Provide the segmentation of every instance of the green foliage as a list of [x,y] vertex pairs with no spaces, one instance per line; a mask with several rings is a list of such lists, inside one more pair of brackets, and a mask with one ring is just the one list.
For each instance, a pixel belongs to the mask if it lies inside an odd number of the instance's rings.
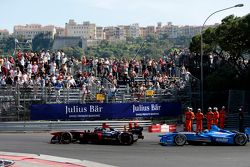
[[191,52],[196,53],[200,53],[200,44],[201,46],[200,37],[201,39],[200,35],[197,35],[193,37],[190,44],[189,49]]
[[51,38],[51,34],[49,33],[43,34],[45,33],[41,33],[39,34],[38,34],[33,38],[32,43],[32,49],[35,51],[39,51],[43,49],[48,50],[49,48],[50,50],[53,44],[53,39]]
[[168,40],[164,38],[159,39],[154,36],[155,35],[151,35],[144,39],[140,37],[138,38],[128,38],[124,41],[113,43],[109,42],[105,40],[101,41],[100,45],[98,46],[88,47],[86,51],[86,55],[92,57],[90,56],[101,57],[112,57],[123,58],[123,57],[127,58],[142,57],[147,55],[153,58],[157,58],[161,57],[165,50],[170,48],[174,46],[174,44]]
[[9,36],[11,37],[1,39],[0,42],[0,49],[3,53],[7,53],[9,54],[13,53],[13,52],[15,48],[15,38],[13,36]]
[[[225,62],[217,69],[211,73],[207,73],[207,77],[206,75],[205,78],[207,84],[207,88],[213,90],[218,89],[225,90],[230,88],[234,88],[238,86],[238,89],[249,89],[249,73],[245,71],[249,71],[249,64],[248,67],[245,60],[247,57],[247,55],[250,55],[250,14],[243,17],[236,17],[233,15],[228,16],[222,20],[221,24],[216,27],[212,28],[208,28],[203,34],[203,44],[204,56],[207,57],[211,53],[215,54]],[[198,52],[200,55],[200,34],[193,37],[189,47],[190,51],[197,54]],[[209,71],[209,69],[205,69],[204,71]],[[206,58],[205,61],[209,61]],[[209,62],[203,62],[207,64]],[[209,66],[206,67],[209,68]]]
[[237,81],[237,76],[236,78],[237,71],[230,66],[229,64],[224,64],[226,65],[221,66],[214,72],[209,75],[205,78],[204,83],[207,91],[208,90],[213,91],[226,90],[231,89],[237,87],[236,85]]
[[76,57],[74,58],[80,59],[81,59],[81,58],[83,54],[83,49],[80,47],[66,47],[62,48],[62,49],[67,56]]

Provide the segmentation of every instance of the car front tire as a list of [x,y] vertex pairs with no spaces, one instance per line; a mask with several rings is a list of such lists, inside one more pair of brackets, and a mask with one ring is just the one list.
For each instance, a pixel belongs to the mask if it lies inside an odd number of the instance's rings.
[[174,143],[178,146],[182,146],[186,144],[187,138],[185,135],[181,134],[177,134],[174,138]]
[[63,132],[61,136],[61,143],[63,144],[67,144],[71,143],[71,142],[73,138],[72,134],[69,132]]
[[246,145],[247,141],[248,140],[246,135],[242,133],[237,133],[234,138],[235,145],[242,146]]
[[120,136],[118,136],[120,144],[125,145],[129,145],[133,144],[133,136],[131,134],[124,132],[120,134],[118,135]]

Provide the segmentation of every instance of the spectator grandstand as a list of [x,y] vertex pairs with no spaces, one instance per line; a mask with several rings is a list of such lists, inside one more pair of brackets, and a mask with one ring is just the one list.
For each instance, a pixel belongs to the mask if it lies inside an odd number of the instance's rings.
[[[179,60],[180,56],[176,52],[163,57],[158,60],[146,57],[140,59],[142,60],[121,58],[122,59],[112,58],[99,58],[82,56],[82,60],[67,56],[61,49],[55,52],[42,50],[38,52],[29,51],[24,53],[19,50],[16,54],[16,56],[0,57],[0,87],[2,91],[7,90],[10,97],[8,100],[14,102],[16,106],[26,106],[32,103],[72,103],[107,102],[123,102],[156,101],[175,101],[182,100],[189,104],[191,100],[191,85],[194,81],[198,83],[198,79],[194,78],[187,69]],[[99,94],[104,97],[100,99],[96,99]],[[200,85],[196,83],[196,88]],[[1,101],[5,98],[0,97]],[[0,106],[2,111],[4,107]]]

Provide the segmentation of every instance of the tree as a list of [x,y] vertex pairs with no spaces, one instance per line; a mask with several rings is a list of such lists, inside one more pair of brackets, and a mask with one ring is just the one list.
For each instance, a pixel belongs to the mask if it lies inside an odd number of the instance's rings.
[[33,38],[32,43],[32,49],[35,51],[39,51],[43,49],[46,49],[47,50],[52,48],[53,43],[53,39],[51,37],[51,33],[45,33],[47,34],[41,33],[39,34],[38,34]]
[[[219,65],[212,74],[210,69],[207,69],[211,67],[207,66],[206,65],[204,71],[209,71],[211,72],[205,75],[206,84],[209,85],[215,84],[216,78],[214,74],[218,74],[218,70],[220,70],[220,77],[221,85],[228,85],[228,84],[224,82],[228,82],[226,76],[229,77],[230,75],[230,84],[231,88],[238,85],[238,88],[249,89],[249,86],[241,87],[241,82],[249,82],[249,78],[247,81],[247,77],[249,74],[249,64],[247,64],[246,58],[250,53],[250,14],[243,17],[236,17],[233,15],[228,16],[222,20],[222,23],[216,27],[212,28],[208,28],[203,34],[203,41],[204,57],[206,57],[212,53],[217,55],[221,61],[220,66]],[[200,53],[200,34],[193,37],[189,48],[192,53]],[[208,59],[205,59],[205,64],[209,64]],[[226,89],[226,86],[225,87],[220,89]],[[208,83],[212,81],[214,83]]]
[[69,56],[77,58],[77,59],[81,59],[81,58],[83,54],[83,49],[79,47],[66,47],[62,48],[62,49],[67,56]]

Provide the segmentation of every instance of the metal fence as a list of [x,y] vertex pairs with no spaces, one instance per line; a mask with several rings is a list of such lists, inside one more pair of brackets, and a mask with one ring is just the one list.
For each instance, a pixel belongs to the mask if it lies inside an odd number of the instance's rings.
[[237,110],[241,107],[243,107],[244,112],[246,112],[250,113],[250,91],[236,90],[231,90],[229,91],[228,102],[228,106],[229,112],[234,113],[238,113],[239,111]]
[[102,126],[102,123],[106,123],[111,127],[117,129],[121,129],[126,125],[128,126],[129,123],[137,123],[141,126],[145,128],[152,124],[151,120],[147,120],[127,121],[114,121],[107,120],[103,121],[51,121],[41,122],[43,121],[37,122],[22,122],[24,121],[16,122],[0,122],[0,132],[6,132],[6,131],[10,132],[15,131],[15,132],[20,131],[20,132],[27,131],[47,131],[66,130],[89,130]]
[[177,95],[175,91],[168,91],[155,93],[149,97],[146,92],[142,95],[138,96],[127,91],[128,88],[124,87],[125,88],[119,88],[119,91],[115,95],[111,96],[108,94],[103,94],[104,98],[103,100],[98,100],[96,95],[99,93],[99,86],[94,84],[90,86],[91,92],[83,99],[82,94],[79,88],[62,89],[60,92],[52,87],[51,88],[47,87],[41,87],[31,86],[27,87],[23,86],[19,86],[1,87],[0,90],[1,93],[0,98],[0,121],[25,121],[30,119],[29,113],[29,109],[32,104],[56,104],[61,103],[65,104],[76,103],[94,103],[98,102],[103,103],[103,102],[108,103],[113,103],[136,102],[149,102],[158,101],[156,102],[165,101],[177,101]]

